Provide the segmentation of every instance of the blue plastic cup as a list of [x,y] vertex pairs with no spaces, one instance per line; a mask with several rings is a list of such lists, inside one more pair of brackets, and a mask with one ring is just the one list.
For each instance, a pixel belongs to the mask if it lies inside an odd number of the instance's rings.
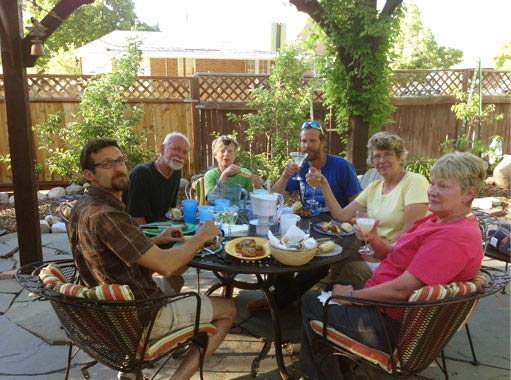
[[196,218],[198,202],[199,201],[190,199],[191,200],[184,200],[182,201],[182,205],[184,217],[184,222],[186,223],[195,224],[196,222]]
[[206,205],[202,205],[201,207],[200,205],[198,209],[199,213],[199,222],[202,223],[206,221],[207,220],[214,220],[214,217],[212,213],[212,210],[214,207]]
[[216,208],[217,207],[229,207],[230,205],[230,201],[229,199],[225,199],[221,198],[223,199],[216,199],[214,204]]

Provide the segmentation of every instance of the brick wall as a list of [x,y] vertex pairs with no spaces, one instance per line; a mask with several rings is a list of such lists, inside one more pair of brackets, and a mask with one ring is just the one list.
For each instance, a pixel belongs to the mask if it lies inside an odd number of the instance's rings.
[[224,60],[202,59],[196,59],[196,72],[201,72],[224,73],[246,73],[246,67],[245,60]]
[[150,64],[151,76],[167,76],[174,77],[179,76],[177,58],[167,58],[169,59],[161,58],[150,58]]

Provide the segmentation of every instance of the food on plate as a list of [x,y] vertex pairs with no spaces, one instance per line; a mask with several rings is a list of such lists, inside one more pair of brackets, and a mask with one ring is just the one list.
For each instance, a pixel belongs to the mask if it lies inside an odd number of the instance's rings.
[[338,224],[333,221],[329,221],[331,222],[324,222],[319,225],[319,228],[324,232],[338,235],[342,233],[343,232],[349,233],[353,231],[353,227],[351,224],[347,223]]
[[300,201],[295,201],[297,202],[294,202],[292,206],[291,205],[293,212],[294,213],[295,213],[302,208],[303,205],[302,204]]
[[256,244],[255,239],[244,239],[235,244],[235,249],[236,253],[240,254],[244,257],[253,257],[264,256],[265,250],[263,246]]
[[308,217],[312,216],[313,212],[313,210],[309,208],[302,207],[297,211],[294,213],[302,217]]
[[335,243],[334,243],[331,241],[327,241],[327,242],[320,244],[318,247],[321,253],[324,253],[329,252],[335,249]]
[[213,241],[209,241],[205,243],[204,243],[203,247],[208,249],[214,251],[220,248],[220,244],[215,240],[211,240]]
[[353,226],[350,224],[345,222],[341,224],[341,229],[346,232],[349,233],[353,231]]
[[173,208],[169,210],[171,215],[174,220],[178,220],[182,218],[183,216],[183,215],[180,209],[176,208]]

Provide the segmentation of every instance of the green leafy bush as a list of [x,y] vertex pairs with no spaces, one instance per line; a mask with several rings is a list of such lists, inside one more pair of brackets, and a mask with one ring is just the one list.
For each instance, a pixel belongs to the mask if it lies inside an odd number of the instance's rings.
[[[81,179],[81,170],[79,166],[79,155],[82,148],[88,141],[98,138],[111,138],[116,140],[133,165],[141,162],[148,158],[150,153],[146,147],[147,140],[145,134],[138,134],[135,129],[142,116],[142,109],[136,106],[132,107],[128,105],[129,89],[137,79],[137,75],[140,65],[141,53],[137,42],[130,41],[125,54],[115,61],[113,71],[96,77],[88,84],[81,100],[77,114],[73,116],[74,121],[63,125],[63,113],[57,113],[49,116],[47,120],[38,124],[34,128],[40,140],[39,147],[47,151],[47,164],[50,172],[75,180]],[[54,148],[54,141],[59,141],[58,146]]]
[[404,166],[405,170],[423,175],[425,177],[430,181],[430,175],[431,169],[436,160],[435,159],[419,158],[417,159],[408,161]]

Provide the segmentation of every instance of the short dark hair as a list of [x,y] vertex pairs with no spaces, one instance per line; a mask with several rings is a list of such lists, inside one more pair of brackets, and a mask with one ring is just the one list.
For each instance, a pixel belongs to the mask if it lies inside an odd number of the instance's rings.
[[113,146],[121,150],[118,144],[115,140],[102,138],[103,139],[96,139],[88,142],[83,148],[80,155],[80,164],[83,171],[87,169],[95,172],[94,163],[91,157],[92,154],[97,152],[107,147]]

